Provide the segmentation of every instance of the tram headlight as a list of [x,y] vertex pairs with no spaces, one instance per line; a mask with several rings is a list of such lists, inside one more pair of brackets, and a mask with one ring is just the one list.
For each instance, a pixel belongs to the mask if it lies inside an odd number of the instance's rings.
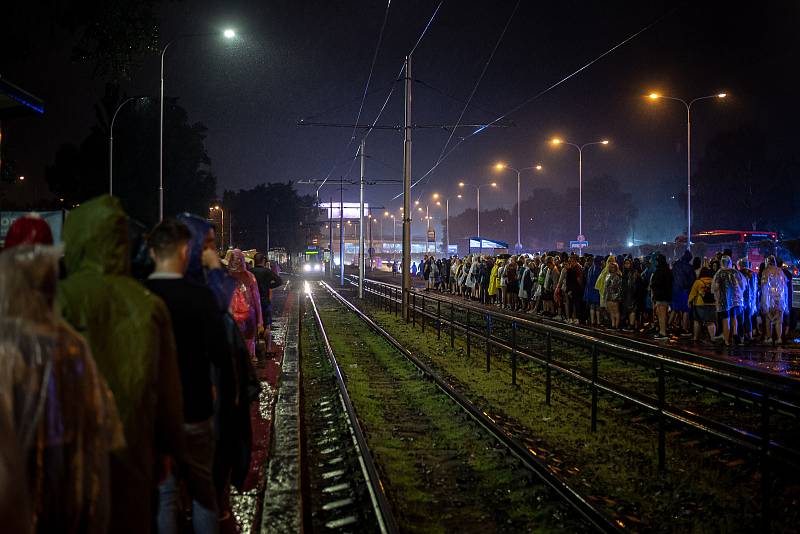
[[306,263],[303,268],[304,271],[306,272],[310,272],[311,270],[311,265],[307,263]]
[[313,270],[317,272],[321,271],[321,265],[318,263],[313,265]]

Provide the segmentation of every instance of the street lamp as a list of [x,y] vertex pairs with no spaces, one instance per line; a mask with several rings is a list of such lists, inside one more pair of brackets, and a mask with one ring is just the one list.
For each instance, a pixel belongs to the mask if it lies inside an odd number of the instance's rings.
[[480,189],[483,187],[497,187],[497,183],[493,182],[479,185],[471,184],[463,182],[459,182],[459,187],[463,188],[468,186],[475,188],[476,192],[477,214],[477,235],[479,242],[479,254],[483,253],[482,252],[482,238],[480,234]]
[[117,115],[122,108],[129,102],[140,99],[150,98],[146,96],[132,96],[120,103],[113,114],[109,130],[109,195],[113,195],[113,129]]
[[[444,199],[445,203],[446,213],[445,238],[446,236],[445,251],[445,256],[449,255],[449,203],[450,197],[443,197],[438,193],[434,193],[432,198],[438,202],[436,202],[437,206],[441,206],[441,202],[440,199]],[[460,193],[457,198],[461,198]]]
[[[585,239],[582,229],[582,151],[585,147],[593,145],[608,145],[610,140],[604,140],[587,143],[580,145],[569,142],[556,137],[551,140],[552,144],[556,146],[563,144],[571,146],[577,149],[579,154],[579,235],[577,236],[577,240],[583,242]],[[579,255],[582,255],[582,247],[579,247]]]
[[521,172],[525,170],[532,170],[541,171],[543,167],[540,163],[533,166],[517,169],[501,162],[495,165],[495,168],[499,171],[507,169],[516,172],[517,176],[517,241],[515,249],[518,254],[522,251],[521,236],[521,219],[520,215],[521,209],[521,184],[520,186],[521,178]]
[[648,96],[649,100],[667,99],[679,102],[685,106],[687,113],[687,208],[687,248],[691,251],[691,108],[694,103],[698,101],[716,98],[723,99],[727,97],[727,93],[723,92],[696,98],[688,102],[683,99],[652,92]]
[[224,227],[224,210],[220,205],[216,205],[209,208],[212,211],[219,211],[221,215],[221,246],[223,253],[225,250],[225,243],[224,236],[225,238]]
[[[164,64],[165,54],[170,45],[180,39],[190,37],[199,37],[213,35],[215,33],[204,33],[202,34],[190,34],[178,36],[167,43],[163,48],[161,52],[160,71],[159,116],[159,221],[163,220],[163,150],[163,143],[164,103]],[[224,29],[222,36],[228,40],[234,39],[236,35],[235,31],[231,29]]]

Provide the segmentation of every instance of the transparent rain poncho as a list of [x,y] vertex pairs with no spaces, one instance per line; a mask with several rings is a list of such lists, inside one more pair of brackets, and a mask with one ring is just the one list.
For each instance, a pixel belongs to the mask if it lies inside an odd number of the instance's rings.
[[[0,254],[0,418],[10,430],[12,440],[25,472],[22,481],[10,481],[29,496],[29,532],[106,532],[110,500],[109,485],[109,452],[124,445],[124,438],[112,395],[96,366],[84,339],[69,327],[53,310],[58,274],[59,249],[51,246],[25,245],[9,249]],[[0,480],[0,487],[8,485],[8,480]],[[12,476],[3,469],[0,477]]]
[[761,278],[761,300],[760,304],[762,313],[766,314],[775,313],[786,313],[788,310],[788,301],[787,280],[785,275],[777,266],[768,263],[763,272]]

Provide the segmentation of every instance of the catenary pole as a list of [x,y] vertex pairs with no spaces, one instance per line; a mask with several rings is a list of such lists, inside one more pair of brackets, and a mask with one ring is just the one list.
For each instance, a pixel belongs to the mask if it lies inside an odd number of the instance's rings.
[[365,158],[364,154],[365,144],[365,139],[362,139],[359,152],[360,158],[359,203],[359,271],[358,294],[358,299],[363,299],[363,280],[365,275],[364,224],[364,188]]
[[410,199],[411,169],[412,127],[411,121],[412,111],[412,89],[411,66],[411,56],[406,56],[404,72],[405,98],[404,121],[403,180],[403,229],[402,274],[402,306],[403,316],[407,320],[409,316],[409,294],[411,287],[410,265],[411,261],[411,221],[412,215]]
[[339,235],[340,242],[340,286],[344,288],[344,270],[345,266],[344,253],[344,228],[343,205],[343,181],[344,180],[340,179],[340,237]]

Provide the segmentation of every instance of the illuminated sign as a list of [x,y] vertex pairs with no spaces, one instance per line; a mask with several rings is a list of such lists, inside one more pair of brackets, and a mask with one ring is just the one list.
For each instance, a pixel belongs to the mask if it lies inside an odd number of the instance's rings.
[[[319,208],[326,211],[326,218],[337,220],[341,218],[340,213],[342,206],[344,211],[343,216],[344,219],[359,219],[359,203],[351,203],[345,202],[341,204],[336,202],[332,203],[327,202],[325,203],[320,203]],[[369,212],[369,204],[365,202],[363,214],[365,218]]]
[[508,243],[501,242],[492,240],[484,239],[477,237],[470,237],[469,242],[469,248],[488,249],[508,249]]

